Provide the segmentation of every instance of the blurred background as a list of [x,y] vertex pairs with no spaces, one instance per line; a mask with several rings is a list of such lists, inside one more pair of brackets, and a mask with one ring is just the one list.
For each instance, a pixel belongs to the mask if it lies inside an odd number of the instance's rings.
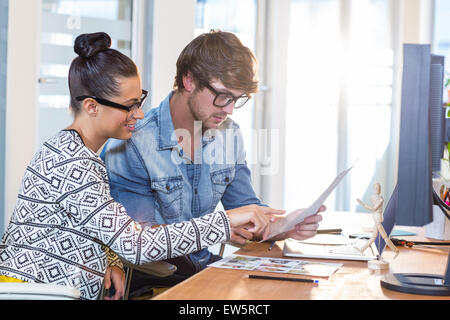
[[260,90],[244,108],[235,111],[232,118],[239,123],[243,131],[249,166],[252,171],[255,190],[262,200],[273,207],[290,210],[310,205],[339,172],[354,164],[353,170],[326,202],[328,209],[338,211],[364,211],[356,202],[356,198],[369,199],[375,182],[381,182],[383,196],[388,200],[396,182],[401,83],[402,45],[406,43],[432,44],[432,53],[446,56],[446,82],[450,74],[450,1],[446,0],[0,0],[0,235],[4,231],[13,210],[24,170],[36,151],[44,141],[71,123],[67,79],[68,69],[74,56],[73,42],[80,33],[104,31],[112,37],[114,47],[133,59],[140,69],[144,88],[150,91],[150,101],[145,108],[157,107],[172,88],[177,57],[183,48],[196,36],[213,29],[233,32],[254,52],[258,60]]

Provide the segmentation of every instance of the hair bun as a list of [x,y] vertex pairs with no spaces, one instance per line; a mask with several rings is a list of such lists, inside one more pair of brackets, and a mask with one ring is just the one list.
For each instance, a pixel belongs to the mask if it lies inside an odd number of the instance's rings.
[[77,37],[75,41],[74,47],[74,51],[81,57],[85,58],[89,58],[93,56],[102,51],[109,49],[111,45],[111,39],[109,35],[103,32],[98,32],[96,33],[82,34]]

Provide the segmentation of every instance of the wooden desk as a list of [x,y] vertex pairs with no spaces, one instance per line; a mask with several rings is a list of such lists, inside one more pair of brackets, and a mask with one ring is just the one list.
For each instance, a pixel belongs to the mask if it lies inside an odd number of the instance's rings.
[[[249,279],[248,274],[278,275],[273,273],[213,268],[208,268],[157,296],[154,300],[172,300],[176,299],[191,300],[260,300],[264,299],[275,300],[318,299],[326,300],[353,299],[396,299],[411,300],[415,299],[450,300],[450,297],[441,297],[407,294],[393,291],[380,287],[380,277],[388,271],[375,271],[367,269],[367,262],[336,260],[320,260],[326,262],[338,262],[344,264],[332,276],[318,279],[322,280],[318,285],[309,283]],[[448,255],[448,247],[438,248],[421,247],[403,248],[397,258],[392,261],[394,253],[387,248],[382,255],[387,261],[391,261],[390,272],[427,273],[443,274],[445,269]],[[319,228],[330,228],[343,227],[346,231],[350,228],[363,228],[363,232],[371,227],[371,215],[336,212],[323,214],[324,220]],[[236,252],[236,254],[280,258],[287,258],[282,256],[283,241],[279,241],[272,250],[268,251],[269,243],[257,243],[253,242]],[[406,229],[419,235],[412,237],[400,237],[413,240],[423,240],[423,228],[411,228],[401,227],[402,231]],[[308,278],[307,276],[282,275],[288,277]]]

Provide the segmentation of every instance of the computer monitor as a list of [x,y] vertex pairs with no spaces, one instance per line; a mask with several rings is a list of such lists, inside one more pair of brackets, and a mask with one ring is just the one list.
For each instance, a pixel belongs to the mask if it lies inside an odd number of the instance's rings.
[[[396,225],[417,226],[424,226],[432,221],[432,209],[434,203],[441,205],[433,190],[432,181],[433,175],[439,172],[441,159],[443,155],[445,139],[444,134],[445,124],[443,102],[444,68],[444,57],[432,55],[430,51],[430,45],[404,44],[403,51],[402,97],[401,109],[397,184],[392,195],[386,210],[395,210],[395,221]],[[397,273],[385,275],[381,280],[381,285],[386,288],[397,291],[417,294],[432,295],[450,295],[450,264],[448,261],[444,275],[428,274]],[[421,263],[418,261],[411,261],[411,263]],[[441,207],[444,215],[445,210]]]

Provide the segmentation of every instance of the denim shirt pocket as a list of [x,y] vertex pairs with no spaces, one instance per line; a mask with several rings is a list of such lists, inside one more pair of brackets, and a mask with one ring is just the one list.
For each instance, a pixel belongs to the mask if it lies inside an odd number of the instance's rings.
[[233,181],[235,173],[235,166],[211,172],[211,177],[213,196],[211,210],[214,210],[221,199],[224,193],[227,186]]
[[151,187],[154,194],[156,206],[162,216],[167,219],[167,223],[181,222],[177,220],[182,216],[182,203],[183,181],[182,176],[177,176],[173,177],[162,178],[151,181]]

